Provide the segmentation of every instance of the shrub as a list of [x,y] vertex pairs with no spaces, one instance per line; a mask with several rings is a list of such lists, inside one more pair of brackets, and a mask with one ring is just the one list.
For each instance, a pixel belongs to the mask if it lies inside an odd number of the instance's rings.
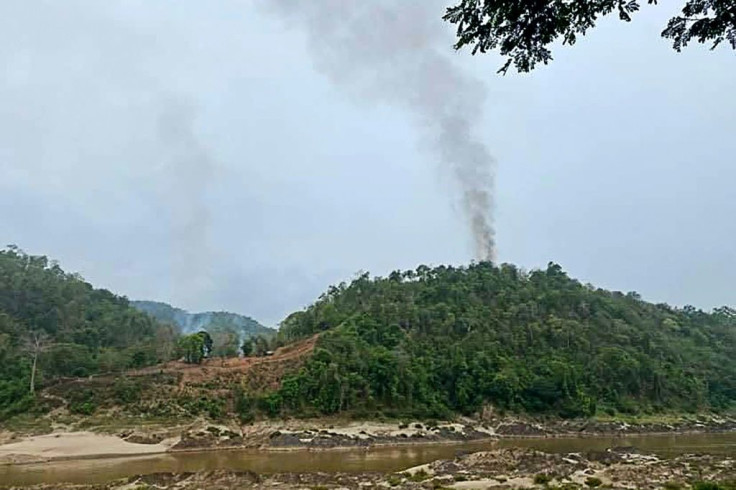
[[598,487],[602,485],[602,481],[599,478],[595,477],[590,477],[586,478],[585,483],[588,487],[594,488]]
[[421,482],[429,478],[430,474],[425,471],[424,469],[420,469],[408,477],[408,479],[414,482]]
[[97,403],[95,399],[95,392],[90,389],[85,389],[72,392],[70,398],[69,409],[72,413],[84,415],[90,415],[94,413],[97,408]]
[[255,414],[253,408],[253,400],[240,388],[236,388],[233,395],[235,412],[241,422],[242,423],[247,424],[252,423],[255,419]]
[[282,403],[282,396],[278,393],[272,393],[261,399],[261,405],[262,407],[270,417],[275,417],[279,415],[281,411]]
[[127,404],[135,402],[140,398],[141,393],[141,389],[140,385],[124,378],[117,378],[113,386],[113,395],[116,401],[122,404]]
[[541,485],[545,485],[551,481],[553,479],[551,475],[541,473],[534,476],[534,483],[537,484]]
[[33,397],[29,394],[27,386],[23,383],[10,381],[0,380],[0,421],[10,417],[30,410],[33,405],[34,401]]
[[387,481],[390,486],[393,487],[397,486],[402,483],[403,479],[401,476],[397,475],[393,474],[395,475],[390,475]]

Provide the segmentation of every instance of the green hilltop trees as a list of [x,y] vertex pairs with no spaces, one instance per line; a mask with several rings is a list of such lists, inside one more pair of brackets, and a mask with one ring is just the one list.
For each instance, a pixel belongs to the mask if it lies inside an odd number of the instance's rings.
[[574,281],[557,264],[527,273],[507,264],[478,263],[467,267],[419,267],[416,271],[395,272],[385,278],[358,277],[349,285],[334,286],[312,306],[285,319],[280,334],[289,341],[321,333],[315,352],[299,372],[285,379],[280,390],[269,398],[279,413],[326,413],[350,412],[367,415],[381,413],[394,416],[443,417],[454,413],[473,414],[489,404],[500,410],[567,417],[588,416],[596,413],[687,412],[728,409],[736,404],[736,312],[726,307],[707,313],[688,306],[682,309],[644,302],[637,294],[605,291]]
[[[261,356],[281,345],[320,334],[314,351],[296,371],[286,372],[278,390],[249,393],[241,385],[230,404],[247,421],[258,411],[273,416],[302,416],[343,413],[358,417],[382,416],[436,418],[476,413],[490,407],[498,411],[569,417],[667,412],[725,411],[736,408],[736,311],[725,306],[707,313],[692,307],[679,308],[645,302],[635,293],[610,292],[577,282],[555,264],[528,273],[508,264],[477,263],[466,267],[425,267],[373,278],[365,274],[348,283],[332,287],[309,308],[288,316],[277,337],[237,338],[229,327],[182,336],[177,329],[131,307],[127,299],[94,287],[44,257],[30,256],[12,246],[0,252],[0,420],[22,412],[44,411],[44,389],[63,378],[117,373],[178,358],[196,364],[208,357],[236,355],[239,342],[244,355]],[[84,414],[94,413],[98,404],[94,390],[80,383],[70,397],[70,410]],[[142,385],[120,377],[112,388],[119,400],[135,400]],[[205,410],[212,416],[222,416],[229,405],[220,398]],[[162,401],[166,405],[178,403],[175,399]]]
[[42,256],[31,256],[12,246],[0,251],[0,419],[26,410],[33,406],[35,389],[38,384],[58,377],[85,376],[97,373],[118,371],[153,364],[162,360],[168,360],[176,335],[170,326],[160,324],[147,315],[130,307],[127,299],[103,289],[96,289],[76,275],[64,272],[57,264]]

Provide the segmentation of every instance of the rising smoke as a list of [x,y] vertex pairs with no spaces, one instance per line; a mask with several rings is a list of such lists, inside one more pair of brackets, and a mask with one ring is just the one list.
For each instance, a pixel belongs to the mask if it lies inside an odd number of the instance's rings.
[[195,131],[196,107],[186,99],[172,96],[164,98],[161,111],[158,118],[158,134],[164,157],[163,168],[166,190],[166,200],[169,207],[172,245],[171,258],[174,297],[185,304],[191,304],[212,287],[209,266],[211,255],[208,244],[210,225],[210,215],[206,200],[207,190],[213,174],[213,164],[207,150],[200,142]]
[[442,21],[443,4],[433,0],[264,0],[267,9],[306,30],[316,66],[334,83],[364,100],[373,100],[401,107],[410,114],[423,135],[424,144],[453,175],[461,194],[462,208],[472,233],[476,259],[481,260],[495,260],[495,243],[493,219],[494,162],[488,148],[472,134],[480,119],[485,93],[481,83],[464,73],[452,62],[453,51]]

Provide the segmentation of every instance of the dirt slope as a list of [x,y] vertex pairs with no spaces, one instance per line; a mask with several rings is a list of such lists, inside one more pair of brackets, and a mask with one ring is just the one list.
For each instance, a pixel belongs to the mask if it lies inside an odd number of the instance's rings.
[[203,415],[214,419],[233,412],[234,406],[233,394],[238,388],[252,396],[278,389],[285,375],[296,372],[313,352],[318,336],[314,336],[278,349],[272,356],[228,359],[209,359],[198,365],[174,361],[143,369],[133,370],[117,375],[106,375],[62,380],[42,391],[41,397],[49,407],[51,415],[63,416],[69,412],[86,415],[99,414],[106,411],[111,414],[121,412],[127,415],[161,417],[189,417]]
[[160,365],[138,370],[133,370],[126,373],[127,376],[142,376],[164,374],[175,374],[180,376],[180,385],[186,385],[192,383],[200,383],[216,379],[239,377],[256,374],[262,375],[268,372],[273,381],[280,380],[286,372],[300,364],[311,354],[318,338],[318,334],[309,338],[277,349],[272,356],[222,359],[208,359],[198,365],[189,364],[179,361],[173,361]]

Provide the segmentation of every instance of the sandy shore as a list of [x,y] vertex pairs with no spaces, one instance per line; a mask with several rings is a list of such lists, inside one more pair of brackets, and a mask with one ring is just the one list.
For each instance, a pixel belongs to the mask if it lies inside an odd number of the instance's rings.
[[178,438],[167,439],[157,444],[138,444],[125,441],[115,436],[99,434],[88,432],[70,432],[30,437],[21,441],[0,446],[0,464],[9,464],[71,458],[103,457],[153,454],[166,452],[178,442]]

